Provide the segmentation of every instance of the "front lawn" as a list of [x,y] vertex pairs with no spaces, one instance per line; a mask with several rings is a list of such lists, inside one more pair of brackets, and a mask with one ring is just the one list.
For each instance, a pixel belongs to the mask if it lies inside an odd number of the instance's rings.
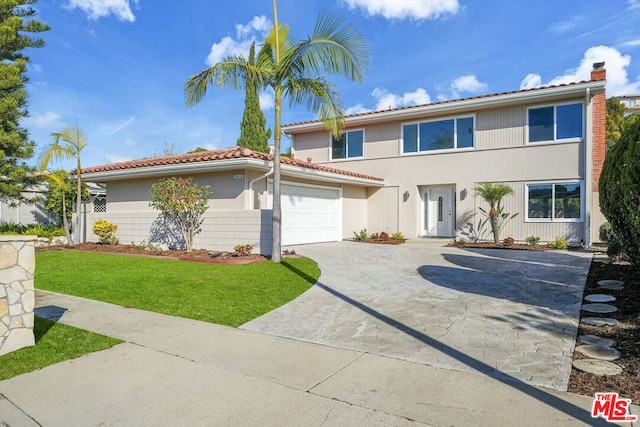
[[222,265],[87,252],[65,251],[50,251],[36,253],[35,288],[82,297],[125,306],[231,326],[239,326],[292,300],[311,287],[319,277],[320,272],[315,262],[307,258],[285,259],[279,264],[264,262],[241,265]]
[[28,347],[0,356],[0,381],[6,379],[42,368],[62,361],[79,357],[85,354],[109,348],[123,341],[108,337],[41,318],[36,316],[34,320],[34,333],[36,342],[35,346]]

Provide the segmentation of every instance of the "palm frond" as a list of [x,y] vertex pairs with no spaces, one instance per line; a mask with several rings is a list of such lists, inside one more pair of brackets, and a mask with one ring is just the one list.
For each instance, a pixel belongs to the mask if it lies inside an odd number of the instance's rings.
[[312,36],[300,43],[292,56],[291,61],[300,63],[300,68],[313,75],[339,74],[351,80],[359,83],[365,78],[369,64],[369,49],[366,40],[353,24],[343,25],[344,19],[331,14],[319,16]]
[[339,137],[344,127],[344,115],[341,98],[339,94],[335,89],[335,85],[321,78],[297,78],[288,80],[284,90],[284,97],[288,99],[290,106],[305,105],[307,109],[313,111],[323,123],[328,131],[334,136]]

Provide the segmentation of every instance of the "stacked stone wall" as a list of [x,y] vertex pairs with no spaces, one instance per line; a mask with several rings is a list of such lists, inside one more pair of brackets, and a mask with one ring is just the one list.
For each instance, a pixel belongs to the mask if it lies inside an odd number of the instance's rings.
[[35,341],[33,330],[35,297],[34,286],[35,257],[34,246],[35,236],[0,236],[0,356],[12,352],[21,348],[34,345]]

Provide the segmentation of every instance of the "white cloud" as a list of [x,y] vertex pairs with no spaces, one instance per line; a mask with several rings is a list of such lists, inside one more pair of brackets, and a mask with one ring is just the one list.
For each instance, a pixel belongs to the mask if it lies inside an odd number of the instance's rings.
[[423,88],[420,87],[413,92],[407,92],[400,96],[389,92],[383,89],[375,88],[372,93],[373,97],[378,100],[376,110],[385,110],[385,109],[416,105],[427,104],[431,102],[430,96],[428,94]]
[[262,36],[270,30],[272,23],[264,16],[256,16],[248,23],[244,25],[240,24],[236,24],[236,39],[226,36],[217,43],[213,43],[206,61],[210,67],[220,62],[225,58],[229,56],[238,55],[247,56],[249,52],[252,43],[255,39],[257,34]]
[[532,73],[528,74],[523,80],[521,84],[521,89],[526,89],[534,87],[572,83],[586,80],[590,80],[590,74],[592,69],[593,63],[604,61],[607,74],[607,96],[612,96],[636,93],[640,92],[640,78],[630,83],[627,73],[627,69],[631,62],[631,55],[622,55],[617,49],[606,46],[595,46],[588,49],[585,53],[583,58],[577,68],[565,70],[565,74],[556,77],[546,83],[542,84],[542,79],[538,74]]
[[535,73],[530,73],[521,81],[520,88],[522,90],[529,89],[542,86],[542,79],[540,75]]
[[640,39],[636,39],[638,40],[632,40],[622,43],[622,46],[627,47],[636,47],[640,46]]
[[104,157],[105,161],[109,163],[114,163],[125,162],[129,161],[134,160],[132,157],[124,156],[117,153],[108,153],[104,155]]
[[[28,117],[23,120],[24,124],[32,126],[36,128],[55,128],[62,127],[63,125],[60,120],[61,119],[61,115],[52,111],[48,111],[43,114],[38,114]],[[53,131],[57,129],[52,129]]]
[[250,33],[255,32],[253,31],[263,34],[268,33],[271,29],[273,25],[269,19],[266,16],[262,15],[260,16],[255,16],[250,22],[245,25],[240,24],[236,24],[236,32],[238,38],[244,38],[248,37]]
[[108,136],[113,135],[123,129],[130,124],[135,120],[135,117],[130,117],[129,119],[122,123],[118,125],[112,130],[107,133]]
[[131,9],[131,3],[137,5],[139,0],[69,0],[67,8],[73,9],[78,8],[85,12],[88,15],[89,19],[96,20],[103,17],[106,17],[112,14],[122,21],[135,22],[135,17]]
[[275,101],[274,95],[272,93],[266,92],[261,92],[259,95],[259,99],[260,109],[266,111],[274,109]]
[[368,15],[372,16],[379,15],[387,19],[404,19],[408,18],[416,20],[432,19],[436,19],[445,14],[456,14],[460,7],[458,0],[342,0],[351,9],[359,8],[365,11]]
[[362,104],[360,103],[356,105],[351,107],[350,107],[345,110],[345,115],[351,115],[363,113],[371,111],[371,110],[367,108]]
[[550,30],[556,33],[561,34],[574,30],[582,25],[583,17],[579,16],[575,16],[567,20],[554,23],[550,26]]
[[487,90],[488,86],[487,84],[479,81],[475,75],[464,75],[466,76],[461,76],[453,80],[450,86],[451,93],[453,98],[459,98],[461,95],[461,93],[479,93]]

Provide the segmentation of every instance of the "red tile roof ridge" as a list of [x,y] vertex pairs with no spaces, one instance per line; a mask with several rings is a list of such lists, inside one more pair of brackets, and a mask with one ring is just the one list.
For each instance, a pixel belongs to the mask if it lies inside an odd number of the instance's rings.
[[[273,163],[274,155],[255,151],[245,147],[236,146],[231,148],[205,151],[194,153],[181,154],[133,160],[85,168],[82,169],[82,174],[87,174],[152,167],[157,167],[178,164],[183,164],[236,159],[255,159]],[[342,175],[377,181],[383,181],[383,179],[376,177],[336,168],[310,163],[285,156],[281,156],[281,163],[287,165]]]
[[[599,81],[606,80],[607,78],[584,80],[577,82],[566,83],[525,89],[482,95],[471,97],[440,101],[423,104],[400,107],[387,109],[362,112],[345,116],[345,118],[360,117],[380,113],[394,111],[400,111],[429,106],[441,105],[456,102],[473,100],[513,94],[529,92],[547,89],[572,86]],[[320,120],[315,119],[313,120],[305,121],[286,124],[282,126],[284,128],[290,126],[296,126],[315,123],[320,123]]]

